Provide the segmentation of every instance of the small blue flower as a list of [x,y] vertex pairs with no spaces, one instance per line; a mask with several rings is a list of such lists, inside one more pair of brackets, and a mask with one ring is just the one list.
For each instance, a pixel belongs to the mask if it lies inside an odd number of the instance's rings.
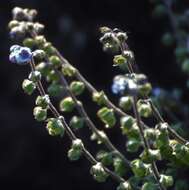
[[120,75],[119,75],[115,77],[113,81],[112,90],[113,93],[116,94],[123,94],[128,84],[127,85],[127,81],[126,78]]
[[11,45],[9,59],[12,63],[16,63],[20,65],[22,65],[27,64],[30,60],[31,62],[32,54],[31,49],[27,48],[28,47],[24,47],[17,45],[13,45],[12,47]]

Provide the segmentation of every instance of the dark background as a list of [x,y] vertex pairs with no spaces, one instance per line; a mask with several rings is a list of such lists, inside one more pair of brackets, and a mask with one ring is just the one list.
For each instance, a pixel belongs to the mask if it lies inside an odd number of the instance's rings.
[[[184,89],[184,94],[188,93],[185,87],[185,82],[187,77],[182,74],[179,67],[174,61],[173,48],[168,49],[163,46],[160,41],[162,33],[171,29],[166,19],[154,20],[151,15],[153,7],[147,0],[90,0],[86,1],[78,0],[47,0],[43,1],[35,0],[7,0],[1,2],[0,11],[0,98],[0,185],[2,189],[42,189],[50,190],[63,189],[102,189],[116,187],[116,184],[110,180],[103,184],[97,184],[92,178],[89,173],[89,164],[87,160],[83,158],[77,162],[71,163],[66,156],[70,143],[69,139],[65,137],[62,139],[48,136],[43,124],[38,123],[33,119],[32,112],[34,105],[35,96],[31,98],[25,95],[21,89],[21,82],[27,76],[28,72],[27,68],[11,64],[8,60],[9,48],[13,43],[9,38],[7,24],[11,18],[11,9],[15,6],[19,6],[25,8],[34,8],[39,11],[38,20],[46,25],[45,34],[48,40],[52,42],[59,49],[61,53],[73,63],[90,82],[95,85],[97,89],[104,89],[110,96],[111,94],[111,84],[113,76],[120,71],[117,69],[112,69],[112,57],[103,52],[99,39],[98,27],[104,25],[120,28],[128,32],[129,40],[129,45],[135,54],[137,62],[142,72],[148,75],[149,79],[154,86],[159,86],[171,89],[174,87],[180,87]],[[120,142],[119,131],[114,129],[109,133],[114,143],[124,152],[124,141]],[[86,97],[85,105],[88,109],[89,114],[93,115],[93,105],[89,100],[91,99]],[[87,141],[89,132],[85,130],[79,134]],[[90,143],[89,148],[94,154],[96,146],[95,143]],[[188,6],[187,1],[183,1],[183,5]],[[113,101],[117,102],[116,98],[112,96],[111,97]],[[95,119],[95,115],[91,118]]]

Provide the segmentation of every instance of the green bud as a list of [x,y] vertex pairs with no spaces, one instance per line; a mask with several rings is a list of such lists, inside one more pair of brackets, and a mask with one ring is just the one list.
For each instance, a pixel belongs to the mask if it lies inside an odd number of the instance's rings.
[[33,113],[34,116],[37,121],[42,121],[46,120],[47,116],[47,109],[43,109],[42,107],[38,106],[34,108]]
[[11,29],[17,26],[19,26],[19,21],[15,20],[11,20],[8,24],[8,28]]
[[158,186],[151,182],[145,182],[143,185],[141,190],[158,190]]
[[124,96],[120,98],[119,102],[119,106],[125,111],[127,111],[131,109],[132,107],[132,97],[128,96]]
[[126,166],[122,159],[119,158],[119,157],[115,157],[117,158],[114,158],[113,163],[115,173],[119,175],[120,176],[124,176],[126,172]]
[[43,50],[37,49],[39,50],[35,50],[33,53],[33,58],[34,56],[35,60],[40,61],[44,60],[46,58],[46,54]]
[[186,59],[182,64],[182,68],[183,72],[186,72],[184,73],[189,74],[189,59]]
[[148,83],[146,83],[142,85],[138,85],[139,94],[143,97],[147,96],[151,93],[152,89],[152,88],[151,84],[147,82]]
[[166,7],[162,4],[157,4],[159,5],[156,5],[153,11],[153,13],[152,13],[155,18],[160,18],[164,17],[167,13],[167,11]]
[[43,76],[47,76],[49,74],[50,70],[50,69],[47,63],[43,62],[40,62],[40,63],[36,65],[35,69],[40,72]]
[[82,151],[84,147],[83,143],[81,139],[76,139],[72,141],[72,149],[77,150],[75,149]]
[[147,118],[152,115],[152,109],[150,103],[146,101],[140,100],[137,102],[137,107],[139,114],[143,117]]
[[34,83],[39,81],[40,79],[41,81],[41,73],[38,71],[32,71],[29,75],[29,77],[28,77],[30,81],[33,81]]
[[152,163],[154,161],[161,160],[161,154],[159,149],[154,150],[150,149],[146,150],[144,150],[140,156],[143,162],[148,163]]
[[61,61],[59,57],[55,55],[51,55],[53,56],[50,56],[49,61],[51,62],[52,66],[56,67],[57,68],[61,66]]
[[117,66],[123,64],[125,64],[127,61],[127,59],[121,55],[115,55],[113,61],[114,65],[112,66]]
[[121,125],[122,132],[123,134],[127,134],[127,133],[132,127],[135,122],[135,120],[130,116],[126,116],[122,117],[120,121]]
[[51,70],[48,74],[47,76],[47,80],[48,82],[53,81],[54,82],[58,82],[60,78],[58,74],[57,74],[55,70]]
[[48,95],[44,95],[46,96],[38,96],[36,100],[36,105],[42,107],[44,109],[46,109],[48,106],[50,102],[50,99]]
[[73,116],[70,121],[70,126],[74,129],[80,129],[84,127],[84,119],[80,117],[76,116]]
[[106,107],[104,107],[100,109],[97,113],[98,116],[101,120],[103,122],[107,125],[105,125],[106,128],[110,128],[114,126],[116,122],[116,120],[113,110]]
[[71,90],[73,94],[77,96],[77,95],[81,95],[83,92],[85,88],[85,86],[83,82],[77,81],[73,81],[70,85],[70,90]]
[[132,138],[128,140],[126,144],[127,151],[129,152],[133,152],[133,153],[138,151],[138,150],[141,145],[141,143],[138,139]]
[[46,40],[44,36],[42,35],[37,36],[35,38],[35,43],[38,45],[36,46],[42,47],[45,42],[46,44]]
[[36,87],[35,83],[27,79],[25,79],[22,84],[22,87],[25,93],[28,93],[26,94],[31,95],[36,88]]
[[131,164],[132,170],[136,177],[144,177],[149,174],[149,166],[148,164],[144,164],[140,159],[136,159],[132,161]]
[[174,38],[172,34],[170,33],[165,33],[162,38],[162,41],[163,45],[170,47],[171,46],[174,44]]
[[172,176],[162,175],[161,173],[160,178],[160,182],[163,186],[168,187],[172,186],[173,184],[173,180]]
[[62,72],[64,76],[73,77],[75,75],[76,71],[76,69],[72,66],[68,64],[64,65],[62,67]]
[[23,42],[23,45],[29,48],[33,48],[36,44],[34,39],[32,38],[25,38]]
[[46,127],[48,131],[49,135],[54,136],[63,136],[65,131],[64,127],[60,119],[55,118],[52,118],[48,119],[48,122]]
[[47,42],[43,44],[42,47],[44,51],[45,51],[47,55],[52,55],[56,53],[56,48],[54,47],[53,46],[50,42]]
[[59,96],[63,89],[64,88],[60,85],[55,83],[51,83],[53,84],[50,84],[47,90],[50,96]]
[[67,97],[63,99],[62,99],[59,105],[60,106],[60,110],[63,112],[72,112],[75,106],[75,104],[72,98],[71,97]]
[[106,105],[107,99],[107,97],[103,91],[99,91],[101,92],[94,92],[92,96],[93,101],[97,103],[99,105]]
[[69,159],[71,160],[69,161],[76,161],[80,159],[82,152],[82,151],[75,149],[71,149],[67,152],[69,153],[67,154]]
[[93,176],[94,179],[98,182],[105,182],[108,176],[108,175],[104,169],[101,163],[99,161],[97,164],[93,165],[90,171],[90,172]]
[[96,133],[92,133],[91,138],[90,136],[91,141],[93,141],[97,140],[98,145],[99,144],[103,144],[102,143],[107,140],[107,137],[105,132],[103,131],[98,130],[98,133],[101,138],[100,139]]
[[103,165],[107,166],[111,165],[113,162],[113,160],[112,153],[107,152],[102,150],[103,151],[99,151],[96,157],[98,161],[99,160]]
[[145,138],[149,139],[147,140],[152,140],[152,141],[156,139],[156,133],[157,133],[156,129],[151,128],[147,128],[144,130],[144,134]]
[[118,186],[116,190],[132,190],[131,185],[130,186],[129,182],[124,182],[122,183]]

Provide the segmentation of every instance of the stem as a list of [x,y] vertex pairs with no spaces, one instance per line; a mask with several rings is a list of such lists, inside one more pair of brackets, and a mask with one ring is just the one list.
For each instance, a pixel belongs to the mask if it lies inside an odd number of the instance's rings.
[[79,113],[84,119],[86,123],[90,130],[92,130],[102,142],[106,145],[109,150],[113,152],[121,158],[129,168],[130,166],[130,161],[126,159],[124,155],[117,149],[116,148],[111,142],[108,137],[104,138],[102,137],[95,125],[90,118],[85,110],[83,105],[81,104],[83,103],[79,103],[76,97],[69,88],[68,82],[67,81],[64,76],[59,72],[61,71],[56,70],[57,73],[60,77],[62,85],[64,86],[67,92],[73,100]]
[[[72,141],[77,139],[77,138],[65,120],[63,116],[61,116],[57,110],[51,102],[49,104],[49,108],[55,117],[60,119],[64,127],[67,134]],[[120,183],[125,182],[125,180],[121,177],[104,166],[103,165],[103,169],[115,180]],[[98,162],[87,149],[83,146],[82,150],[85,157],[93,164],[99,163]],[[45,96],[46,94],[42,84],[40,80],[37,83],[37,87],[39,92],[41,96]],[[32,58],[30,62],[31,70],[34,71],[35,71],[35,66],[33,58]]]

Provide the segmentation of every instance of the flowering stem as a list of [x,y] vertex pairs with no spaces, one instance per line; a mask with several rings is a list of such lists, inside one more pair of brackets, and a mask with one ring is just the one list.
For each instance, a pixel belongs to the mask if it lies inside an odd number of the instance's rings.
[[126,159],[124,155],[118,150],[116,148],[111,142],[107,136],[104,139],[101,135],[95,125],[89,117],[82,104],[83,103],[78,103],[78,101],[76,97],[69,88],[69,87],[68,83],[65,78],[60,72],[61,71],[56,70],[57,73],[60,77],[62,85],[64,86],[68,94],[70,95],[74,102],[79,113],[84,119],[87,125],[97,136],[107,147],[107,148],[122,159],[129,168],[130,166],[130,161]]
[[[72,141],[77,139],[77,138],[65,120],[63,116],[61,116],[57,110],[51,102],[49,102],[49,108],[55,117],[60,119],[64,127],[67,134]],[[125,180],[115,173],[110,170],[104,166],[103,165],[103,169],[114,179],[118,182],[120,183],[125,182]],[[93,164],[97,164],[98,162],[84,146],[83,145],[82,149],[84,156]],[[40,80],[37,83],[37,87],[39,92],[41,96],[45,96],[46,94],[42,84]],[[35,64],[33,58],[32,58],[30,62],[30,66],[32,71],[35,71]]]

